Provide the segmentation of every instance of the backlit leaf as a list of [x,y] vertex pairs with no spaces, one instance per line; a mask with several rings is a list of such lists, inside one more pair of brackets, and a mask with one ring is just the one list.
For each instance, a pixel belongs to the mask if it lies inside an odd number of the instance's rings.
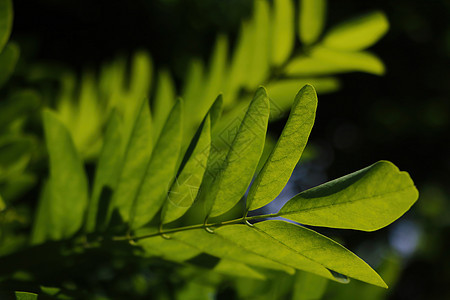
[[15,293],[16,300],[36,300],[38,299],[38,295],[34,293],[25,292],[21,292],[17,291]]
[[389,27],[389,23],[383,12],[376,11],[347,21],[332,28],[325,36],[322,42],[324,46],[334,49],[350,51],[362,50],[371,46],[381,38],[387,31]]
[[242,197],[251,181],[264,147],[264,142],[267,128],[270,109],[269,102],[265,89],[261,87],[257,91],[241,123],[224,162],[220,172],[214,180],[211,187],[211,194],[209,194],[211,206],[210,216],[214,217],[223,214],[232,208]]
[[328,227],[373,231],[384,227],[396,220],[408,210],[418,198],[418,193],[408,173],[399,171],[392,163],[385,161],[380,161],[366,168],[300,193],[284,205],[280,211],[279,215],[303,224]]
[[313,87],[309,85],[305,85],[295,97],[289,117],[277,143],[266,162],[263,168],[254,181],[250,189],[247,199],[247,208],[251,210],[259,208],[267,204],[277,197],[288,181],[305,147],[314,122],[317,103],[317,96]]
[[[123,220],[128,221],[133,203],[142,180],[147,169],[148,162],[152,151],[151,118],[147,100],[143,99],[139,108],[138,114],[133,126],[130,137],[127,141],[123,141],[126,145],[122,162],[118,184],[114,192],[113,201],[114,207],[118,209]],[[107,218],[109,218],[112,212],[110,211]]]
[[155,133],[156,138],[159,134],[175,102],[176,94],[174,83],[168,70],[162,70],[158,73],[158,81],[156,89],[156,94],[152,108],[153,116],[153,125],[156,135]]
[[271,34],[272,39],[271,42],[271,63],[277,66],[283,64],[288,58],[292,52],[295,40],[295,29],[294,22],[295,12],[294,5],[292,0],[274,0],[273,17],[273,22]]
[[318,38],[322,32],[324,25],[325,21],[326,9],[326,0],[300,0],[299,11],[299,33],[300,39],[305,45],[309,45],[315,42]]
[[178,99],[169,115],[161,133],[156,143],[149,163],[146,167],[145,175],[137,188],[138,192],[134,201],[130,219],[131,219],[131,228],[136,229],[144,225],[151,220],[160,209],[167,197],[168,191],[176,174],[176,170],[181,147],[183,104],[181,99]]

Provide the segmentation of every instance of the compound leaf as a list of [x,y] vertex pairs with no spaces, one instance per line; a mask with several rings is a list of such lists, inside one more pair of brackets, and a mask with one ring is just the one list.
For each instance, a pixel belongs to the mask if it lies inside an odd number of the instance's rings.
[[279,215],[303,224],[328,227],[369,231],[377,230],[386,226],[396,220],[408,210],[418,198],[418,193],[408,173],[399,171],[397,167],[388,161],[379,161],[371,166],[303,192],[294,197],[281,208]]
[[329,48],[348,51],[355,51],[364,49],[369,47],[379,40],[387,31],[389,28],[389,23],[383,12],[376,11],[371,13],[352,19],[334,27],[327,33],[322,42],[323,45]]
[[259,208],[267,204],[277,197],[288,181],[305,147],[314,122],[317,105],[317,96],[314,88],[310,85],[305,85],[298,93],[295,98],[289,117],[278,141],[276,145],[272,151],[263,168],[256,178],[251,187],[247,199],[247,208],[251,210]]

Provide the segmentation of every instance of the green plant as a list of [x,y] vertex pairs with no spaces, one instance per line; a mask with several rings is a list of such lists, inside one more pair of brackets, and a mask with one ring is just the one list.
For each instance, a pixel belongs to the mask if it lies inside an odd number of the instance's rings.
[[[85,72],[79,85],[71,72],[61,72],[62,90],[52,93],[57,101],[44,100],[56,109],[44,109],[42,119],[49,160],[49,177],[43,180],[31,234],[22,236],[29,245],[14,241],[14,230],[2,232],[6,247],[2,247],[0,279],[14,287],[19,281],[32,291],[55,298],[81,298],[112,297],[121,287],[98,291],[90,285],[89,273],[130,268],[131,278],[122,278],[122,282],[130,282],[137,294],[146,295],[150,288],[166,282],[177,286],[176,292],[160,289],[154,298],[175,297],[180,299],[207,294],[226,279],[243,298],[254,296],[265,279],[277,277],[297,286],[294,294],[320,294],[326,278],[344,284],[351,277],[377,286],[386,287],[385,283],[371,267],[343,246],[307,227],[313,226],[372,231],[386,226],[404,214],[417,199],[418,194],[408,174],[400,171],[390,162],[380,161],[364,169],[298,194],[277,212],[261,215],[248,214],[274,200],[284,187],[303,153],[314,122],[317,105],[316,91],[308,82],[313,83],[323,92],[336,90],[339,82],[331,75],[351,71],[363,71],[381,75],[385,68],[376,57],[362,50],[376,42],[388,28],[387,21],[381,13],[374,13],[332,29],[320,40],[325,10],[324,1],[300,1],[299,36],[302,46],[294,55],[295,29],[293,2],[285,0],[275,1],[272,9],[268,1],[257,0],[253,17],[244,23],[232,59],[227,59],[228,43],[224,36],[219,36],[207,73],[202,62],[193,59],[179,99],[170,74],[167,70],[158,71],[156,91],[148,102],[152,72],[150,56],[143,51],[135,54],[129,83],[125,60],[120,59],[104,67],[98,78],[90,72]],[[5,113],[0,120],[20,136],[24,135],[21,119],[40,102],[29,90],[18,113]],[[41,154],[28,145],[22,147],[26,159],[0,154],[7,164],[20,162],[19,166],[1,174],[8,181],[28,173],[27,166],[31,156]],[[277,143],[269,146],[266,136],[269,120],[280,118],[290,106],[291,112]],[[30,82],[47,76],[39,67],[28,74]],[[152,283],[142,274],[146,268],[160,276]],[[0,210],[11,211],[13,195],[4,204],[0,197]],[[309,281],[317,282],[317,290],[302,291]],[[85,160],[95,167],[95,175],[85,171]],[[3,0],[0,5],[8,5],[7,16],[12,18],[11,2]],[[9,36],[11,20],[1,36]],[[251,94],[263,82],[268,88],[259,87],[252,98]],[[290,285],[279,288],[285,293]],[[292,94],[299,90],[292,104]],[[5,107],[18,108],[10,102]],[[9,153],[23,153],[14,148]]]

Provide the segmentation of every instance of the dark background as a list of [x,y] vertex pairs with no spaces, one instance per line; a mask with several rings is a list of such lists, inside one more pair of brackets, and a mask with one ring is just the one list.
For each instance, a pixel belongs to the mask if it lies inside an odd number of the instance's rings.
[[[419,201],[405,218],[413,221],[420,229],[421,243],[404,261],[404,269],[399,282],[389,296],[393,299],[450,299],[450,293],[447,286],[450,281],[450,220],[449,190],[450,150],[449,136],[450,66],[450,1],[413,0],[371,1],[329,1],[327,26],[374,9],[383,10],[388,17],[391,27],[387,35],[371,49],[381,57],[387,66],[387,74],[381,77],[358,73],[340,76],[344,85],[339,92],[319,97],[319,110],[311,138],[312,143],[320,146],[327,162],[326,169],[328,179],[335,178],[367,166],[380,159],[392,160],[400,169],[410,173],[421,193]],[[21,42],[23,59],[31,61],[46,61],[63,63],[78,72],[87,66],[99,66],[101,62],[113,58],[119,53],[132,53],[140,47],[149,50],[157,67],[168,66],[178,79],[184,74],[187,59],[196,56],[207,60],[218,32],[225,32],[232,38],[236,36],[240,21],[252,12],[251,1],[234,0],[224,1],[189,0],[129,1],[48,0],[14,1],[15,15],[12,39]],[[377,233],[349,233],[355,243],[368,238],[387,243],[389,228]],[[430,211],[429,206],[438,208]]]

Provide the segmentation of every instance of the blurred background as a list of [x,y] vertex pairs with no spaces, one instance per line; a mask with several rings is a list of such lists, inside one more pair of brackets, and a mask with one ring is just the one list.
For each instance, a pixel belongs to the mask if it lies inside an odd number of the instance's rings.
[[[382,10],[391,24],[388,33],[370,49],[385,62],[386,73],[381,76],[358,72],[339,75],[342,87],[332,94],[319,94],[319,105],[315,125],[310,138],[309,158],[299,165],[285,193],[294,193],[363,168],[381,159],[391,160],[401,169],[409,172],[420,192],[420,199],[404,217],[387,228],[372,233],[349,231],[318,230],[336,237],[380,272],[391,288],[386,291],[353,282],[348,287],[329,283],[324,299],[450,299],[450,187],[450,0],[426,0],[368,1],[343,0],[329,1],[325,28],[356,15],[373,10]],[[229,36],[230,50],[235,46],[241,22],[253,13],[253,0],[137,0],[133,1],[41,0],[30,1],[16,0],[13,31],[11,39],[20,45],[21,55],[16,71],[18,75],[9,82],[9,89],[28,85],[26,73],[43,65],[48,69],[70,69],[79,77],[85,70],[98,70],[102,63],[115,59],[119,55],[128,56],[141,48],[151,53],[154,69],[165,68],[172,73],[175,85],[180,91],[192,57],[209,62],[218,33]],[[43,94],[55,88],[55,82],[42,80],[32,82]],[[270,129],[277,135],[286,119],[273,122]],[[25,204],[37,191],[33,189],[19,200]],[[222,296],[224,300],[231,292],[225,289]]]

